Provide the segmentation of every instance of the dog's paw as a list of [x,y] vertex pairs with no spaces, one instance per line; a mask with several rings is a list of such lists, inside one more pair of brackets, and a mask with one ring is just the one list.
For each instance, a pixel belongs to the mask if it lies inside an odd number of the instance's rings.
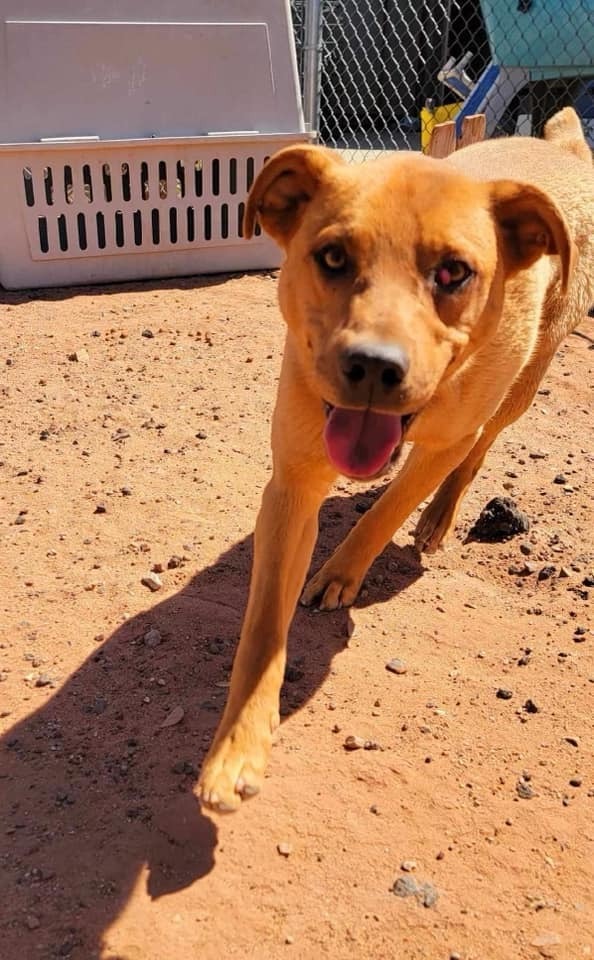
[[353,604],[359,592],[363,578],[355,577],[349,573],[341,572],[331,559],[307,583],[302,593],[300,601],[303,606],[314,606],[323,611],[330,611],[349,606]]
[[454,520],[453,512],[448,509],[442,509],[440,504],[432,501],[421,514],[413,536],[416,549],[421,553],[433,554],[442,546],[449,535],[453,526]]
[[204,762],[197,788],[197,795],[201,805],[221,813],[232,812],[238,809],[243,801],[259,793],[263,781],[271,747],[273,721],[267,727],[257,728],[253,725],[243,725],[239,722],[234,725],[223,735],[218,734]]

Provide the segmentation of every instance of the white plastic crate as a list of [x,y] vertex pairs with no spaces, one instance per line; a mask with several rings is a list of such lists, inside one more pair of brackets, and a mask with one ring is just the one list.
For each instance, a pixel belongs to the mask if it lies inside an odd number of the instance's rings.
[[[0,0],[3,52],[0,56],[0,87],[3,99],[0,115],[0,282],[8,289],[171,276],[277,266],[280,259],[275,245],[258,231],[251,241],[242,240],[242,220],[247,190],[268,156],[285,145],[306,139],[300,105],[288,2],[233,0],[167,0],[167,21],[158,18],[163,3],[149,0],[88,1],[81,19],[78,0]],[[56,14],[47,9],[59,2]]]
[[291,141],[284,135],[256,139],[215,137],[184,140],[72,143],[50,148],[46,145],[0,146],[0,202],[3,213],[0,240],[0,281],[6,289],[88,283],[272,267],[279,263],[276,247],[258,229],[252,241],[243,240],[242,222],[247,191],[268,155]]

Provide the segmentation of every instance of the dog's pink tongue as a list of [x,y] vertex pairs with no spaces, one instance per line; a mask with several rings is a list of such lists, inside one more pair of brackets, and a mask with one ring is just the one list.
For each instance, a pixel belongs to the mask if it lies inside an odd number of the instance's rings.
[[352,477],[366,478],[374,476],[385,466],[402,437],[402,422],[400,416],[379,413],[368,410],[356,410],[336,407],[331,410],[325,426],[324,437],[328,458],[339,472]]

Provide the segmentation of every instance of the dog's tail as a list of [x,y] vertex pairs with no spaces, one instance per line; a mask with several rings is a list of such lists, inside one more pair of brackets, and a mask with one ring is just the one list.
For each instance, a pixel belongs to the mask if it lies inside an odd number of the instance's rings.
[[557,144],[587,162],[592,163],[592,153],[585,139],[581,122],[575,110],[571,107],[565,107],[550,118],[546,123],[544,129],[544,139]]

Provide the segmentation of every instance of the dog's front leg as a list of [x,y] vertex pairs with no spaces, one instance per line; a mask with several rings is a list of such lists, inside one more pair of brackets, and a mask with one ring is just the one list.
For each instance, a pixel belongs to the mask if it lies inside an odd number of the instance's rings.
[[388,488],[360,520],[326,563],[308,582],[302,596],[302,603],[309,606],[317,602],[321,610],[330,610],[353,604],[367,570],[409,515],[463,460],[476,441],[477,432],[444,449],[431,449],[415,444],[402,468]]
[[287,632],[310,561],[317,534],[317,514],[328,489],[326,483],[310,484],[282,472],[273,477],[265,490],[254,536],[254,558],[249,600],[233,669],[227,704],[212,746],[204,764],[198,787],[201,803],[222,812],[235,810],[243,799],[259,791],[269,755],[273,733],[279,722],[279,695],[285,669]]

